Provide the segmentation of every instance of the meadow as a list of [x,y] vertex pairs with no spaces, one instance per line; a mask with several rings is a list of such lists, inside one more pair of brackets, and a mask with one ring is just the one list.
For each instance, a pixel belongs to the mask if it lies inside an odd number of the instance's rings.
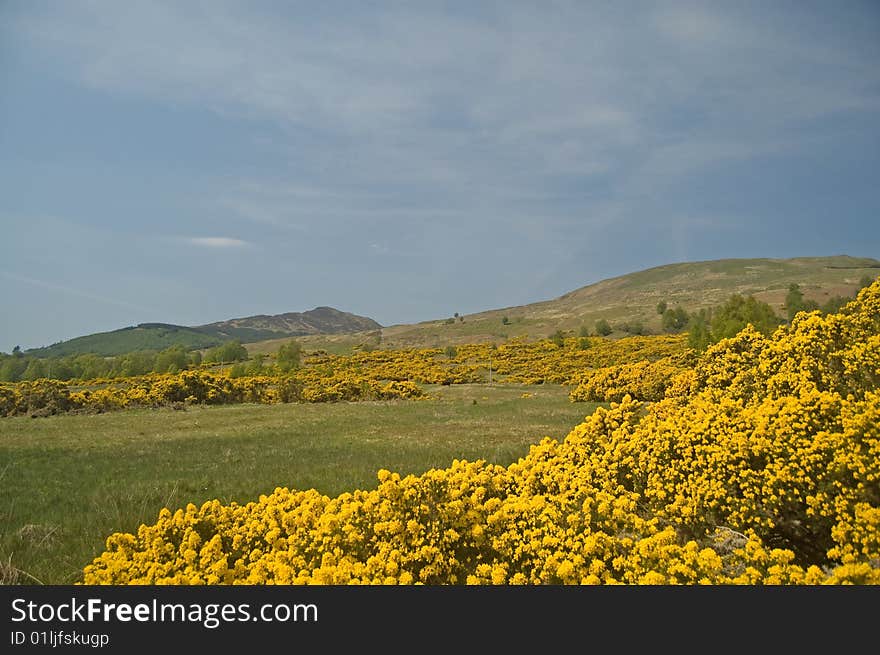
[[483,459],[505,466],[525,455],[530,445],[547,436],[563,436],[598,405],[569,402],[569,387],[554,385],[424,385],[428,399],[347,403],[193,406],[177,411],[169,408],[136,409],[98,414],[64,414],[41,418],[16,417],[0,420],[0,561],[3,584],[69,584],[81,580],[83,567],[103,550],[106,537],[114,532],[135,530],[140,523],[154,523],[159,510],[215,499],[245,503],[278,486],[311,489],[333,497],[349,489],[368,489],[377,487],[377,471],[384,468],[406,475],[448,465],[454,458]]
[[5,582],[81,582],[93,584],[880,584],[880,280],[865,288],[838,312],[802,311],[770,332],[747,324],[703,350],[690,349],[683,334],[612,339],[556,336],[548,340],[462,345],[454,348],[362,351],[345,356],[313,351],[300,368],[286,371],[277,364],[241,372],[203,369],[114,379],[22,382],[0,387],[0,490],[10,502],[1,520]]
[[[215,499],[161,510],[155,522],[108,536],[105,551],[83,569],[86,584],[790,584],[880,584],[880,282],[874,282],[837,313],[802,312],[767,336],[749,325],[693,358],[675,355],[641,364],[623,362],[584,372],[572,401],[605,398],[611,407],[597,408],[563,438],[544,438],[508,467],[478,458],[453,458],[450,464],[419,475],[379,468],[375,489],[350,488],[332,498],[316,489],[274,487],[246,504]],[[569,344],[561,339],[543,347],[548,374],[560,375],[549,362],[570,358]],[[514,380],[512,371],[504,382],[552,382],[543,371]],[[402,363],[393,358],[375,374],[385,377]],[[531,351],[516,346],[507,358],[512,363]]]

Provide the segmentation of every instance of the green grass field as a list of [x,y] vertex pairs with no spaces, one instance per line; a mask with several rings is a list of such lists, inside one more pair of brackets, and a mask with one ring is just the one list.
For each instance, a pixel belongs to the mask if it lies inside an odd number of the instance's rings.
[[161,507],[175,508],[216,498],[244,503],[278,487],[313,488],[332,496],[356,488],[375,488],[377,469],[385,468],[405,474],[448,466],[453,458],[484,459],[504,465],[516,460],[545,435],[561,439],[597,405],[569,402],[568,388],[555,386],[462,385],[449,387],[426,387],[431,400],[324,404],[256,405],[125,411],[96,415],[62,415],[39,419],[9,418],[0,420],[0,583],[70,584],[79,580],[83,566],[102,550],[105,537],[116,531],[134,531],[141,522],[154,522]]

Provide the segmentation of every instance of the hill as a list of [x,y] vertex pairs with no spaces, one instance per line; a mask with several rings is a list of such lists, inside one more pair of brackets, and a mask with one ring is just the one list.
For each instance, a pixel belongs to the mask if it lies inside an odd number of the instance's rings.
[[109,356],[140,350],[160,350],[179,344],[188,350],[208,348],[233,339],[247,342],[321,334],[347,333],[381,328],[379,324],[371,319],[328,307],[318,307],[312,310],[300,313],[293,312],[277,315],[261,315],[233,319],[192,327],[161,323],[145,323],[112,331],[82,336],[45,347],[26,350],[26,354],[41,357],[54,357],[88,353]]
[[57,357],[80,354],[93,353],[104,356],[111,356],[139,350],[159,350],[178,344],[189,350],[216,345],[218,339],[186,327],[167,324],[142,324],[116,330],[79,337],[40,348],[27,349],[24,354],[40,357]]
[[[312,310],[301,313],[294,312],[277,315],[260,315],[212,323],[194,328],[199,331],[238,338],[245,343],[267,338],[276,338],[281,335],[335,334],[380,329],[381,325],[372,319],[340,311],[331,307],[318,307]],[[274,336],[253,338],[257,335],[271,332]]]
[[597,320],[604,319],[619,327],[626,323],[640,322],[651,332],[661,331],[661,319],[656,311],[657,303],[664,301],[672,308],[679,306],[690,312],[719,305],[735,293],[752,295],[770,304],[780,315],[784,315],[784,300],[790,284],[798,283],[806,299],[813,299],[821,304],[835,296],[850,296],[858,289],[860,280],[866,276],[875,279],[880,275],[880,261],[875,259],[835,256],[791,259],[731,259],[669,264],[605,280],[579,288],[552,300],[486,311],[464,316],[449,323],[447,319],[382,328],[382,344],[391,347],[422,346],[441,346],[466,342],[500,340],[520,336],[531,338],[547,337],[557,330],[579,330],[583,325],[592,330]]
[[689,312],[722,304],[732,293],[749,294],[769,303],[782,317],[785,313],[784,300],[790,283],[799,283],[805,297],[821,304],[836,296],[852,296],[865,276],[873,279],[880,275],[880,260],[842,256],[783,259],[731,259],[669,264],[604,280],[572,291],[551,300],[479,312],[454,319],[450,317],[413,324],[401,324],[383,328],[374,320],[322,306],[306,312],[244,317],[192,327],[152,323],[81,337],[42,348],[27,350],[28,354],[44,357],[92,352],[108,356],[142,349],[159,350],[179,343],[188,349],[207,348],[232,338],[248,344],[249,352],[274,353],[280,344],[296,336],[307,350],[323,349],[340,354],[362,344],[384,347],[439,347],[471,342],[502,341],[514,337],[545,338],[557,330],[579,331],[583,326],[592,331],[598,319],[606,319],[621,335],[624,324],[641,323],[649,332],[661,332],[661,320],[655,309],[662,300],[671,308],[680,306]]

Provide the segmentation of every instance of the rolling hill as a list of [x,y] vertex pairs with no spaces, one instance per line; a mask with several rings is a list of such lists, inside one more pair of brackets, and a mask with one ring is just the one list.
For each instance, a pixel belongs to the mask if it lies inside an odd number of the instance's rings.
[[653,332],[661,331],[661,319],[656,310],[657,303],[665,300],[670,308],[680,306],[690,312],[719,305],[735,293],[752,295],[770,304],[780,315],[784,315],[784,300],[790,284],[798,283],[806,299],[813,299],[821,304],[835,296],[851,296],[858,288],[861,279],[867,276],[873,279],[880,275],[880,261],[870,258],[842,256],[783,259],[731,259],[669,264],[601,281],[572,291],[552,300],[486,311],[463,316],[463,321],[448,322],[447,318],[415,324],[390,326],[382,329],[382,342],[387,347],[436,346],[478,341],[497,341],[519,336],[530,338],[546,337],[557,330],[579,330],[582,325],[592,329],[598,319],[605,319],[615,326],[637,321]]
[[26,354],[41,357],[54,357],[88,353],[109,356],[140,350],[160,350],[178,344],[189,350],[207,348],[232,339],[248,342],[317,334],[328,334],[378,329],[380,325],[372,319],[345,312],[329,307],[318,307],[312,310],[300,313],[293,312],[277,315],[261,315],[233,319],[192,327],[161,323],[145,323],[112,331],[82,336],[45,347],[26,350]]
[[343,353],[363,344],[384,347],[439,347],[471,342],[502,341],[513,337],[544,338],[557,330],[577,331],[582,327],[592,330],[597,320],[605,319],[615,328],[638,321],[650,332],[661,332],[661,319],[655,308],[660,301],[691,312],[721,304],[734,293],[749,294],[769,303],[781,316],[785,314],[784,301],[790,283],[798,283],[805,297],[823,303],[835,296],[853,296],[862,279],[880,276],[880,260],[842,256],[786,259],[731,259],[669,264],[612,278],[579,288],[551,300],[490,310],[462,316],[461,320],[448,317],[425,322],[384,327],[372,319],[321,306],[307,312],[251,316],[191,327],[159,323],[147,323],[114,331],[84,336],[47,347],[28,350],[28,354],[44,357],[92,352],[108,356],[141,349],[159,350],[178,343],[189,349],[207,348],[230,339],[239,339],[252,352],[274,353],[280,344],[295,336],[305,349]]
[[312,310],[301,313],[294,312],[277,315],[260,315],[212,323],[194,328],[199,331],[213,333],[239,339],[243,342],[257,340],[252,337],[257,334],[272,333],[276,335],[299,335],[344,333],[380,329],[381,325],[372,319],[340,311],[330,307],[318,307]]

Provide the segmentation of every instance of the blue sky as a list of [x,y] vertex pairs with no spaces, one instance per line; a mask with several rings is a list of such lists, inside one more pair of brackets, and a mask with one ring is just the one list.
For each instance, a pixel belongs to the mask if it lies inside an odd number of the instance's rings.
[[385,326],[548,299],[600,279],[670,262],[731,257],[880,256],[880,6],[875,2],[549,3],[52,2],[8,0],[0,4],[0,247],[0,351],[35,346],[151,320],[193,325],[237,316],[307,310],[322,304],[373,317]]

